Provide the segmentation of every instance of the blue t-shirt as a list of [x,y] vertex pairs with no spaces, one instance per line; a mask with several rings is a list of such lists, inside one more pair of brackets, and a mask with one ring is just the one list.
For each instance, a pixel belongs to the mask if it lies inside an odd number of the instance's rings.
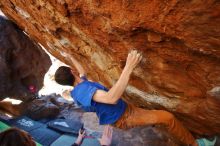
[[121,99],[118,100],[117,104],[108,104],[96,102],[92,99],[94,94],[95,94],[96,90],[103,90],[107,92],[109,90],[100,84],[95,82],[88,81],[85,76],[80,79],[83,79],[83,82],[80,83],[76,86],[74,88],[71,92],[71,96],[73,97],[75,102],[79,105],[87,112],[96,112],[97,116],[98,116],[100,125],[108,124],[112,124],[116,122],[122,115],[125,111],[127,104]]

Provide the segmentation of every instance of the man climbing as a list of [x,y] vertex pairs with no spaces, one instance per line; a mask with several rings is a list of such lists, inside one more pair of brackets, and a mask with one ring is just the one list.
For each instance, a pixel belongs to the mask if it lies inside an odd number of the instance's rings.
[[[132,50],[128,55],[125,66],[118,80],[109,90],[102,85],[96,82],[92,82],[87,80],[86,73],[82,66],[75,58],[71,58],[74,65],[79,75],[78,75],[72,70],[68,67],[62,66],[58,68],[55,74],[55,81],[62,85],[67,85],[74,86],[74,88],[71,92],[71,96],[73,97],[75,102],[82,107],[85,111],[90,112],[96,112],[99,119],[99,123],[102,125],[110,124],[118,128],[124,129],[131,128],[136,126],[140,126],[156,124],[162,124],[166,126],[168,131],[169,132],[178,139],[185,144],[195,146],[202,146],[202,144],[211,143],[205,139],[201,139],[195,140],[191,133],[170,113],[166,111],[162,110],[148,110],[142,109],[126,103],[120,98],[125,90],[129,80],[131,74],[133,70],[138,64],[142,60],[142,55],[135,50]],[[216,140],[216,139],[211,142],[212,146]]]

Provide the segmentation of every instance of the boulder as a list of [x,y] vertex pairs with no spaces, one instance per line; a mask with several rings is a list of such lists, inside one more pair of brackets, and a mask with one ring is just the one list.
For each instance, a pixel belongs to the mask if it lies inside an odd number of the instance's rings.
[[110,88],[117,80],[124,66],[127,54],[131,49],[135,48],[143,54],[143,59],[139,66],[135,69],[131,77],[129,84],[123,97],[128,102],[135,104],[140,107],[151,109],[165,109],[175,114],[189,130],[196,134],[207,135],[219,134],[220,130],[220,108],[219,91],[215,90],[220,86],[220,25],[220,6],[219,2],[214,0],[200,1],[184,1],[180,0],[166,1],[156,0],[152,1],[142,0],[133,1],[129,0],[119,0],[115,1],[109,0],[102,1],[98,0],[89,1],[77,0],[79,1],[65,0],[46,0],[48,1],[36,0],[19,1],[13,0],[1,0],[0,5],[1,11],[29,34],[31,38],[40,43],[52,54],[67,64],[73,66],[71,59],[73,57],[79,60],[87,71],[90,78],[103,84]]
[[36,120],[47,118],[54,118],[58,115],[60,111],[58,106],[57,106],[51,102],[43,99],[36,99],[34,100],[28,104],[26,111],[27,115],[33,119]]
[[26,101],[32,98],[36,92],[42,88],[43,84],[44,76],[51,64],[50,58],[49,57],[39,44],[29,38],[29,36],[22,31],[24,30],[19,29],[17,25],[12,22],[1,16],[0,19],[0,69],[1,67],[0,74],[0,99],[4,99],[6,97],[10,97]]

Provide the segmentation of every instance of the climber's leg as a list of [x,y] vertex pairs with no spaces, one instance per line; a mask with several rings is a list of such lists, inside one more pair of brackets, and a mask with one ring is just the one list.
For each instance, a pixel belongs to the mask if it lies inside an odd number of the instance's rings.
[[193,145],[195,142],[195,140],[191,133],[185,128],[183,126],[172,114],[166,111],[162,110],[147,110],[135,107],[129,104],[125,112],[122,116],[114,125],[115,126],[122,129],[131,128],[137,126],[150,125],[157,124],[161,124],[165,125],[170,133],[182,142],[186,144]]

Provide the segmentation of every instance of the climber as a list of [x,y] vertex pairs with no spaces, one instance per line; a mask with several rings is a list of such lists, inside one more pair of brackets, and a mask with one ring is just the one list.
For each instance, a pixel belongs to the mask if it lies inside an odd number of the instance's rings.
[[[182,123],[175,118],[172,114],[166,111],[162,110],[147,110],[139,108],[127,103],[121,99],[121,97],[126,88],[131,74],[133,70],[138,64],[142,60],[142,55],[135,50],[132,50],[127,57],[126,64],[117,82],[109,90],[102,85],[98,83],[87,80],[86,73],[82,65],[74,58],[70,58],[75,68],[71,70],[69,67],[63,66],[58,68],[55,74],[55,80],[58,84],[65,85],[74,86],[74,88],[71,92],[71,96],[73,97],[75,102],[79,105],[87,112],[96,112],[99,119],[99,123],[102,125],[110,124],[118,128],[124,129],[131,128],[136,126],[140,126],[156,124],[162,124],[166,126],[168,131],[174,136],[182,142],[186,144],[196,146],[200,146],[200,143],[205,143],[210,142],[206,139],[200,139],[196,141],[192,135],[187,129],[183,127]],[[216,143],[214,139],[213,144]]]

